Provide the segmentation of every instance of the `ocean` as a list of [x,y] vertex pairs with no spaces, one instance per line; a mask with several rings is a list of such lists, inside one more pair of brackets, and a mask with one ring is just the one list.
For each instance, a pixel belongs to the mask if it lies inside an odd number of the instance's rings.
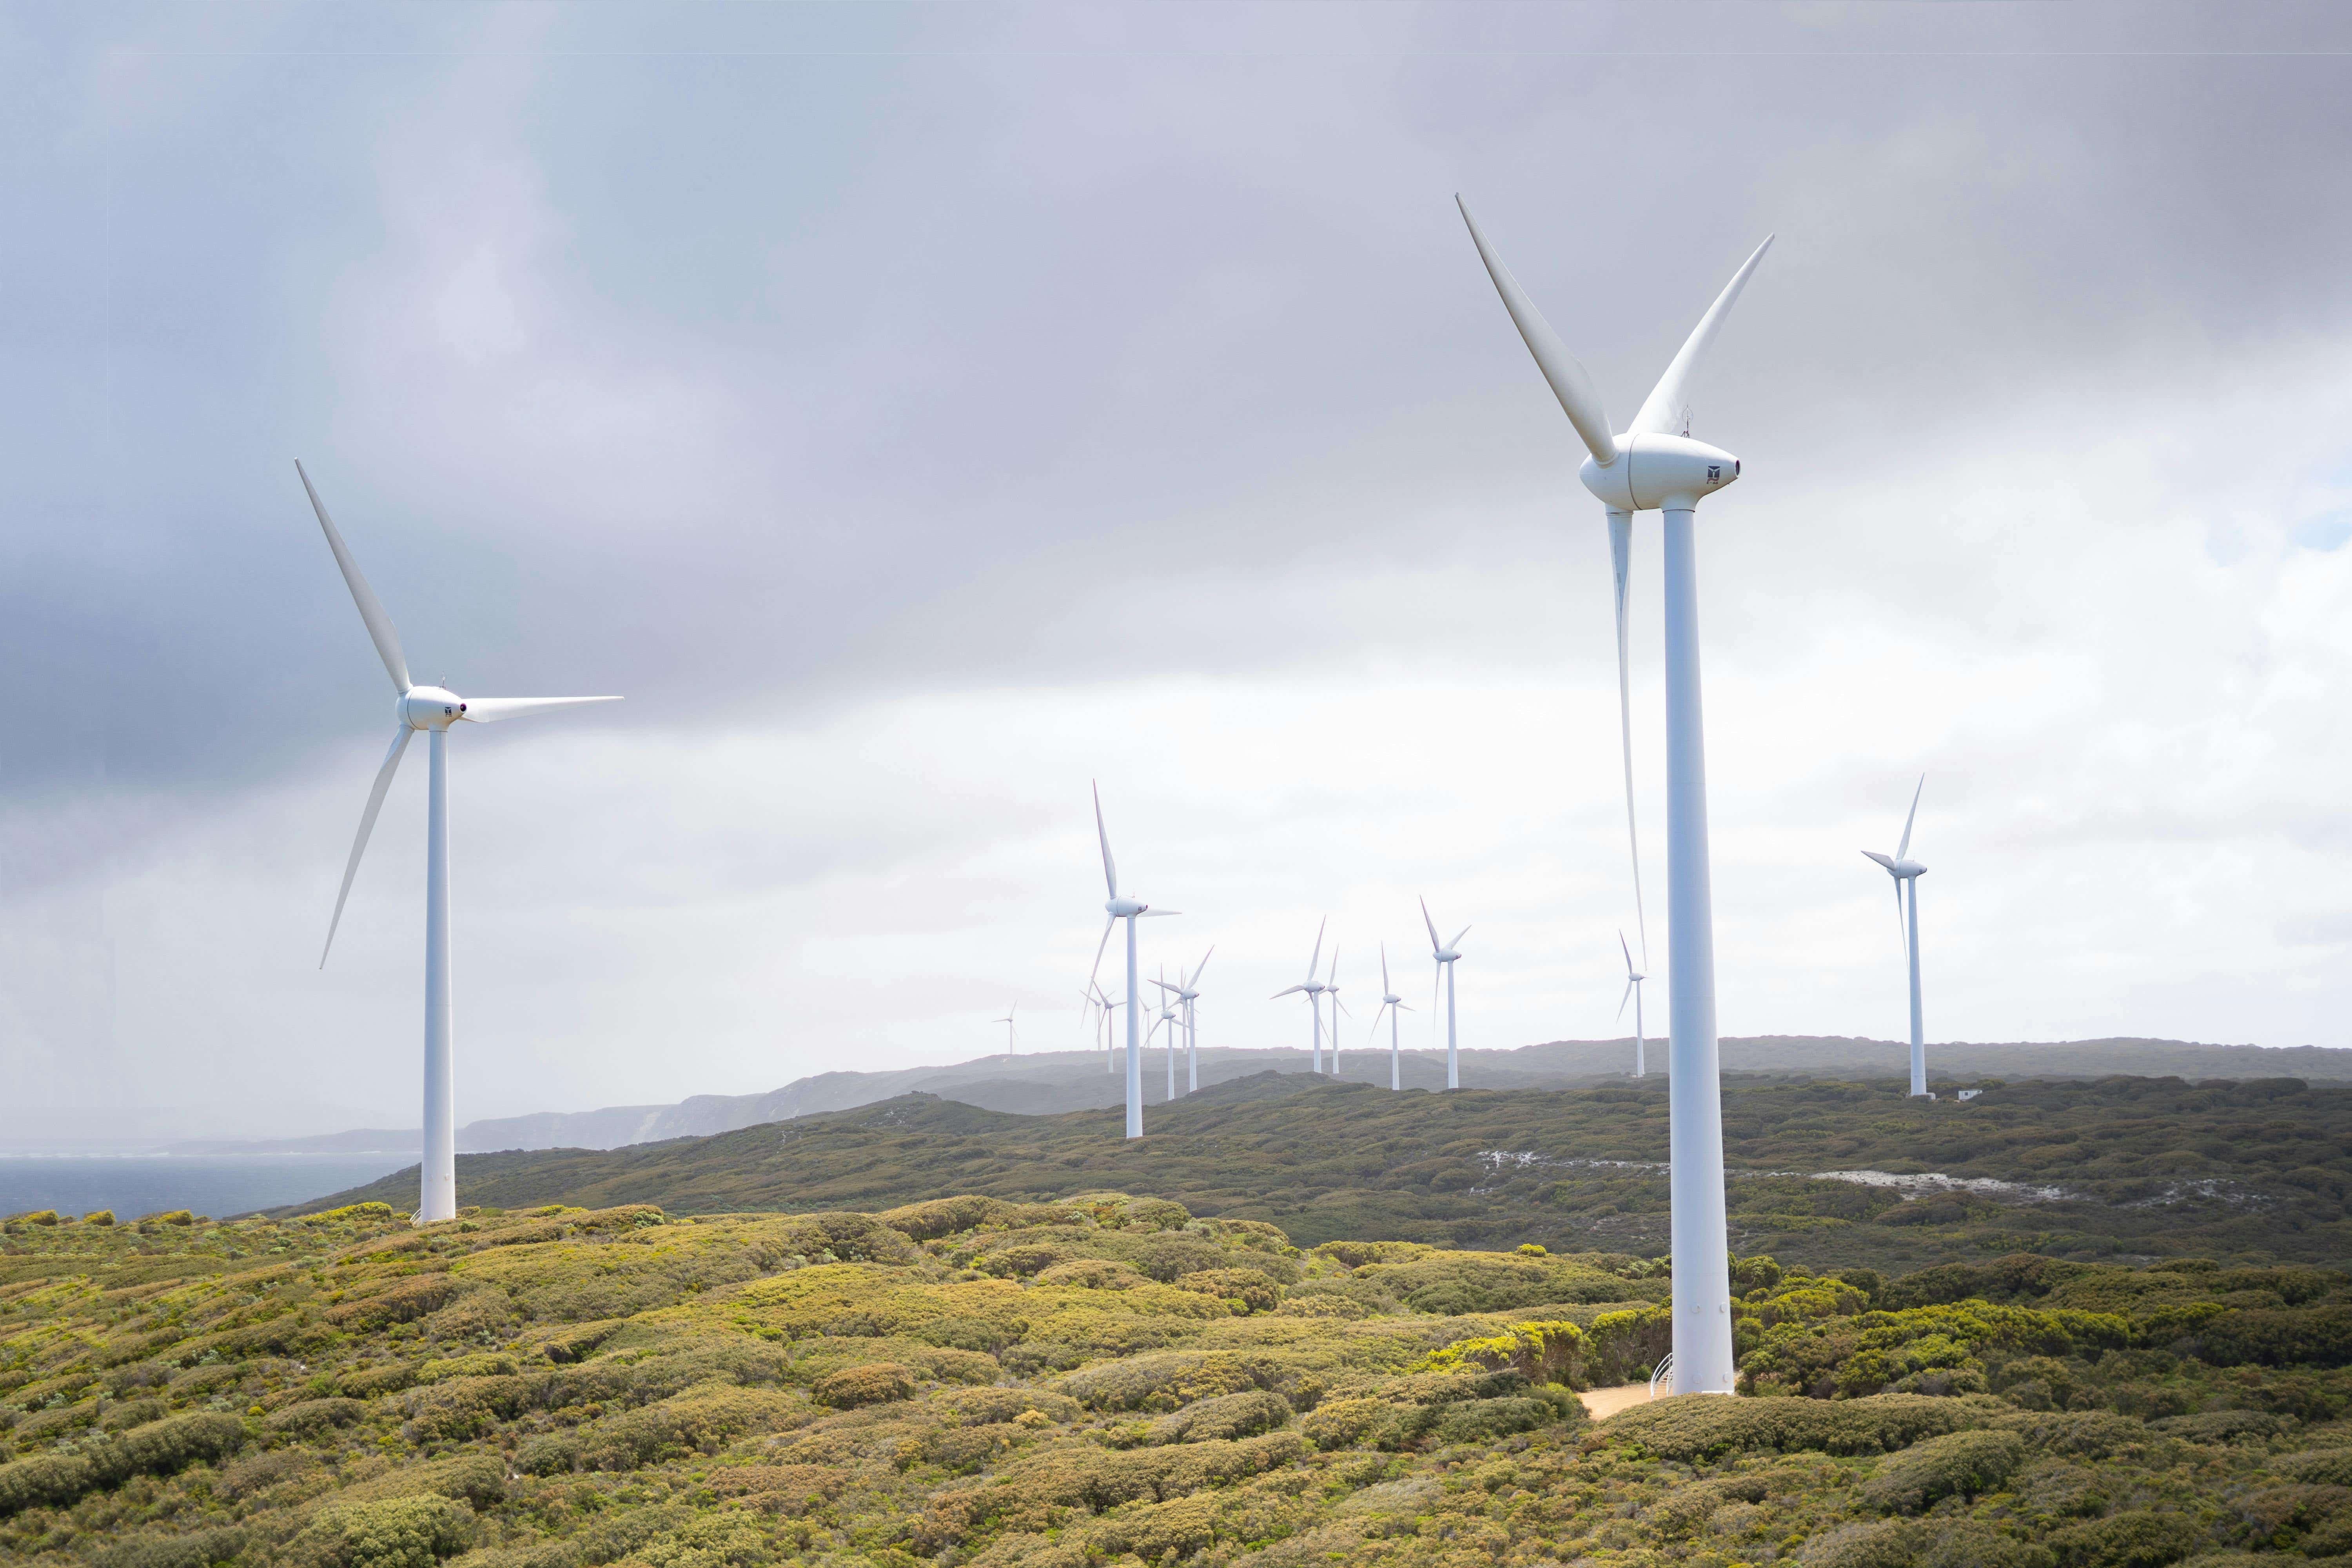
[[415,1155],[301,1154],[219,1156],[0,1154],[0,1215],[50,1208],[68,1216],[107,1208],[125,1221],[152,1213],[184,1208],[213,1218],[303,1201],[355,1187],[416,1163]]

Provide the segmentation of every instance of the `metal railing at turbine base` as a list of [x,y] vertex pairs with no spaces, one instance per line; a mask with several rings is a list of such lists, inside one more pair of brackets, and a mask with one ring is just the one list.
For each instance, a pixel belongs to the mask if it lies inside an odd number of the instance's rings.
[[1649,1381],[1649,1397],[1654,1400],[1659,1396],[1662,1385],[1668,1394],[1672,1394],[1674,1380],[1673,1368],[1674,1355],[1670,1350],[1657,1363]]

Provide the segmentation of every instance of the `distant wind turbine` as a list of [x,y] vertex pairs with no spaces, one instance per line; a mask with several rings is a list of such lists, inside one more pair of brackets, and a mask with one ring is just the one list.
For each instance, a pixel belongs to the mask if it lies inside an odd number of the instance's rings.
[[1008,1013],[1004,1017],[992,1021],[1005,1025],[1008,1028],[1008,1058],[1017,1054],[1017,1034],[1013,1015],[1017,1008],[1017,1003],[1008,1005]]
[[1376,1012],[1368,1043],[1376,1036],[1381,1011],[1386,1011],[1391,1028],[1391,1090],[1401,1090],[1401,1057],[1398,1037],[1399,1015],[1401,1010],[1412,1010],[1391,991],[1383,942],[1381,948],[1382,998],[1381,1010]]
[[1433,1000],[1434,1010],[1437,989],[1442,986],[1445,1008],[1447,1060],[1447,1089],[1459,1089],[1456,1031],[1456,1021],[1453,964],[1460,959],[1459,943],[1471,927],[1466,926],[1449,942],[1441,942],[1423,898],[1421,904],[1432,944],[1436,973]]
[[1188,1069],[1188,1094],[1198,1090],[1197,1051],[1197,1022],[1194,1005],[1199,996],[1198,983],[1214,950],[1213,945],[1188,976],[1180,973],[1180,984],[1171,987],[1164,980],[1154,982],[1165,991],[1172,991],[1182,1008]]
[[1623,952],[1627,973],[1627,985],[1621,1001],[1618,1017],[1621,1021],[1628,999],[1633,1003],[1636,1020],[1634,1077],[1638,1079],[1645,1076],[1645,1044],[1640,987],[1646,975],[1635,967],[1630,949],[1621,930],[1621,949]]
[[[1862,851],[1866,857],[1886,869],[1895,881],[1899,933],[1904,933],[1909,973],[1910,1025],[1910,1095],[1916,1097],[1927,1095],[1923,1035],[1923,1015],[1918,943],[1917,880],[1928,868],[1906,858],[1919,798],[1924,789],[1924,773],[1917,784],[1897,851],[1892,858],[1877,852]],[[1910,886],[1907,933],[1905,933],[1905,886]]]
[[1303,993],[1309,997],[1313,1033],[1312,1071],[1320,1072],[1322,1031],[1319,998],[1324,987],[1317,973],[1319,963],[1320,942],[1328,924],[1328,919],[1320,924],[1305,981],[1276,993],[1272,999],[1293,994]]
[[1114,1055],[1110,1032],[1111,1016],[1117,1005],[1096,985],[1089,985],[1079,993],[1084,1000],[1090,1017],[1094,1019],[1092,1026],[1096,1046],[1105,1053],[1107,1073],[1114,1070]]
[[[1181,1020],[1181,1005],[1174,995],[1165,994],[1152,1033],[1164,1026],[1169,1029],[1166,1099],[1171,1102],[1176,1097],[1176,1064]],[[1169,991],[1162,969],[1160,978],[1151,982],[1165,993]]]
[[1139,917],[1173,915],[1181,911],[1154,910],[1146,902],[1120,895],[1114,861],[1108,842],[1097,784],[1093,786],[1099,843],[1109,898],[1104,907],[1108,917],[1089,979],[1089,986],[1095,984],[1102,956],[1114,927],[1122,919],[1127,921],[1126,942],[1127,985],[1124,1001],[1126,1012],[1126,1138],[1142,1137],[1141,1046],[1139,1005],[1139,991],[1135,921]]
[[1339,995],[1340,987],[1335,977],[1339,952],[1335,943],[1335,951],[1327,976],[1324,988],[1332,1007],[1330,1022],[1330,1075],[1336,1078],[1340,1075],[1340,1045],[1339,1018],[1344,1010]]
[[441,687],[418,685],[411,679],[395,627],[359,568],[299,460],[295,466],[326,539],[395,691],[395,733],[376,774],[343,875],[319,966],[323,969],[363,851],[409,740],[420,730],[428,735],[428,824],[426,857],[423,1151],[416,1224],[432,1223],[456,1215],[453,1027],[450,987],[446,737],[454,722],[480,723],[570,706],[619,700],[615,696],[465,699]]

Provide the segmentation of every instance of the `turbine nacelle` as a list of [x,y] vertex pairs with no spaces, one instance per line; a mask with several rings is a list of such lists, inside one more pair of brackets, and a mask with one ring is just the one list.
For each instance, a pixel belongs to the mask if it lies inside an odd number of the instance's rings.
[[1150,907],[1146,902],[1128,898],[1112,898],[1104,906],[1108,914],[1114,919],[1136,917],[1146,913]]
[[1741,462],[1730,453],[1685,436],[1633,433],[1614,437],[1614,459],[1604,467],[1589,456],[1580,468],[1580,479],[1608,508],[1628,511],[1695,507],[1698,500],[1729,485],[1739,477]]
[[454,692],[434,686],[419,686],[411,688],[395,701],[395,722],[409,729],[423,731],[445,730],[466,715],[467,704]]
[[1866,858],[1880,865],[1897,879],[1915,879],[1924,874],[1928,868],[1922,864],[1906,858],[1900,858],[1872,851],[1863,851]]

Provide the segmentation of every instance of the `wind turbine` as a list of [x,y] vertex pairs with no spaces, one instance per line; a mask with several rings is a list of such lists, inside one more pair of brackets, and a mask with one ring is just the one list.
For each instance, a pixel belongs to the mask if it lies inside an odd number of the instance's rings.
[[1339,999],[1339,987],[1336,980],[1336,971],[1339,953],[1335,943],[1335,951],[1323,988],[1329,998],[1332,1010],[1330,1021],[1330,1075],[1338,1078],[1340,1074],[1339,1020],[1344,1010]]
[[[1398,1038],[1399,1014],[1401,1010],[1411,1010],[1391,988],[1383,942],[1381,949],[1382,997],[1381,1009],[1386,1011],[1391,1028],[1391,1091],[1401,1090],[1401,1058]],[[1376,1036],[1381,1011],[1376,1011],[1369,1041]]]
[[1621,1006],[1617,1016],[1621,1020],[1628,999],[1633,1002],[1636,1018],[1634,1078],[1645,1077],[1645,1045],[1640,987],[1647,974],[1635,968],[1630,949],[1621,930],[1621,950],[1624,954],[1627,975],[1626,990],[1621,997]]
[[1450,942],[1441,942],[1423,898],[1421,904],[1432,944],[1436,974],[1433,995],[1433,1009],[1435,1005],[1437,984],[1442,984],[1445,1005],[1447,1056],[1447,1089],[1459,1089],[1456,1041],[1456,1019],[1452,965],[1460,959],[1459,943],[1471,927],[1466,926]]
[[1905,884],[1909,883],[1910,890],[1907,933],[1905,938],[1909,971],[1910,1011],[1910,1095],[1916,1097],[1927,1095],[1923,1037],[1923,1021],[1916,905],[1917,879],[1928,868],[1906,858],[1919,797],[1924,789],[1924,773],[1917,786],[1898,848],[1894,857],[1870,851],[1862,852],[1887,870],[1895,881],[1899,933],[1905,930]]
[[1146,916],[1158,917],[1174,915],[1181,911],[1154,910],[1145,902],[1121,895],[1100,807],[1098,784],[1094,784],[1094,801],[1101,854],[1109,897],[1104,907],[1108,917],[1088,983],[1092,987],[1113,928],[1122,918],[1127,921],[1126,942],[1127,987],[1124,1001],[1126,1015],[1126,1105],[1125,1137],[1131,1139],[1142,1136],[1142,1101],[1136,919]]
[[1632,513],[1653,509],[1664,513],[1670,981],[1670,1135],[1675,1381],[1679,1392],[1731,1393],[1734,1373],[1727,1276],[1719,1262],[1727,1248],[1697,606],[1695,510],[1699,501],[1738,479],[1741,464],[1733,455],[1691,438],[1688,392],[1697,364],[1772,239],[1750,255],[1697,323],[1623,434],[1612,434],[1598,390],[1486,242],[1466,205],[1457,198],[1465,224],[1508,313],[1589,455],[1579,479],[1607,510],[1622,610]]
[[1182,1008],[1188,1068],[1188,1093],[1198,1091],[1197,1052],[1197,1024],[1194,1004],[1201,994],[1197,988],[1200,977],[1213,952],[1213,944],[1188,977],[1180,971],[1180,983],[1172,988],[1163,980],[1154,982],[1165,991],[1172,991]]
[[295,466],[341,574],[395,690],[395,733],[374,779],[340,887],[320,964],[323,968],[361,859],[407,743],[418,730],[428,735],[428,805],[423,1146],[417,1224],[452,1219],[456,1215],[453,1050],[448,925],[449,857],[446,803],[446,735],[458,721],[481,723],[559,708],[621,700],[614,696],[464,699],[443,688],[412,682],[394,626],[363,576],[299,461]]
[[[1181,1016],[1181,1005],[1178,998],[1172,995],[1164,995],[1160,1012],[1151,1032],[1156,1034],[1160,1027],[1167,1026],[1170,1035],[1167,1059],[1167,1100],[1171,1102],[1176,1097],[1176,1062]],[[1160,977],[1151,982],[1165,993],[1170,989],[1165,982],[1163,968]]]
[[1321,940],[1328,924],[1328,918],[1318,927],[1318,936],[1305,981],[1275,994],[1272,999],[1297,993],[1304,993],[1309,997],[1313,1031],[1313,1049],[1311,1071],[1321,1072],[1321,1044],[1322,1037],[1320,1005],[1318,999],[1325,988],[1317,974]]
[[1090,985],[1080,992],[1089,1014],[1096,1019],[1093,1028],[1097,1046],[1106,1053],[1106,1072],[1113,1071],[1113,1058],[1109,1026],[1111,1015],[1116,1005],[1097,985]]
[[1008,1005],[1008,1014],[1003,1017],[992,1022],[1004,1024],[1008,1028],[1008,1057],[1017,1054],[1017,1034],[1013,1015],[1017,1009],[1017,1003]]

